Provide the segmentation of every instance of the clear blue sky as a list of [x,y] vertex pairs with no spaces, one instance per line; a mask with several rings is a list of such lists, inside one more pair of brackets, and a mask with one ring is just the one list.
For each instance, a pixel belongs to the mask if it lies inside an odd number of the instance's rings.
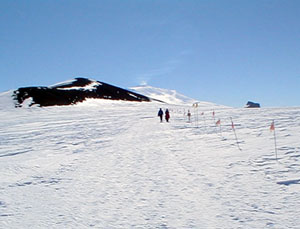
[[132,0],[23,0],[0,0],[0,92],[27,86],[46,86],[77,77],[87,77],[126,88],[146,82],[150,86],[172,89],[195,99],[236,107],[243,107],[249,99],[259,103],[265,107],[290,106],[300,106],[300,0]]

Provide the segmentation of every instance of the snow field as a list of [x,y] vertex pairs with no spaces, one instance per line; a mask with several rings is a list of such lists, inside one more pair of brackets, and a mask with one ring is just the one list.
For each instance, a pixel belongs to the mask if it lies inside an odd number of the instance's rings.
[[[204,116],[198,116],[198,128],[195,119],[195,113],[192,113],[192,122],[188,123],[183,111],[192,108],[186,106],[164,105],[157,103],[143,103],[100,101],[90,100],[77,106],[40,108],[0,109],[0,138],[0,228],[185,228],[299,228],[300,176],[300,147],[298,139],[300,127],[300,108],[264,109],[216,109],[215,121],[220,119],[222,134],[215,125],[211,109],[199,107],[198,115],[204,110]],[[171,123],[160,123],[157,113],[159,107],[171,109]],[[273,134],[268,130],[272,120],[275,120],[278,148],[278,160],[275,159]],[[242,152],[238,149],[229,118],[233,119]]]

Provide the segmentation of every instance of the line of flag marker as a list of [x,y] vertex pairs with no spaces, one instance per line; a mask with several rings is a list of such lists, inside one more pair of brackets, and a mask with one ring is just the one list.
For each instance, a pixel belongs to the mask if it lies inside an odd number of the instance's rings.
[[[275,121],[273,120],[270,126],[270,131],[273,132],[274,136],[274,145],[276,160],[278,160],[277,151],[277,141],[275,127]],[[232,119],[232,117],[230,117],[231,123],[231,127],[234,133],[235,138],[236,142],[236,144],[239,150],[242,151],[242,150],[239,144],[238,138],[236,132],[234,123]],[[215,117],[215,113],[214,109],[212,113],[213,119],[213,121],[215,125],[215,127],[219,126],[219,130],[222,137],[221,119],[219,119],[216,121]],[[193,104],[193,106],[197,111],[197,112],[195,112],[197,116],[196,118],[197,126],[198,128],[198,105],[197,103],[195,104]],[[205,129],[206,131],[206,120],[204,114],[204,112],[203,112],[199,115],[203,116],[203,121]]]

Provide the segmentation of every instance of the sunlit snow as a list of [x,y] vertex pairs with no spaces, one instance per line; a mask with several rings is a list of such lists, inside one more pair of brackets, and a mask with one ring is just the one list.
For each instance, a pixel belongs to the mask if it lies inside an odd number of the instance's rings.
[[225,106],[208,102],[200,101],[200,102],[194,99],[188,97],[177,92],[177,91],[173,90],[158,88],[147,85],[143,85],[141,86],[131,87],[130,89],[136,92],[144,95],[156,100],[162,101],[168,104],[179,105],[186,105],[190,104],[191,105],[195,103],[198,103],[202,108],[206,107],[211,109],[216,108],[225,108]]
[[[246,109],[220,108],[199,105],[197,113],[190,103],[178,105],[163,104],[157,102],[147,103],[125,102],[89,99],[77,105],[48,107],[14,108],[9,96],[11,92],[0,94],[0,179],[0,228],[192,228],[250,228],[299,228],[300,178],[300,147],[299,143],[300,123],[300,108]],[[170,123],[160,123],[157,114],[159,107],[169,108],[171,115]],[[274,120],[277,140],[278,161],[275,156],[274,135],[270,130],[271,121]],[[238,148],[229,117],[232,117],[241,151]],[[186,112],[189,108],[193,114],[189,123]],[[214,125],[217,119],[221,119],[221,126]],[[211,114],[215,109],[215,117]]]
[[64,86],[69,85],[73,83],[74,83],[75,80],[70,80],[68,81],[67,81],[50,86],[48,87],[51,88],[59,88],[61,90],[93,90],[98,87],[96,86],[103,85],[99,82],[94,80],[91,80],[91,82],[85,86],[81,86],[75,87],[77,86],[69,87],[64,88]]

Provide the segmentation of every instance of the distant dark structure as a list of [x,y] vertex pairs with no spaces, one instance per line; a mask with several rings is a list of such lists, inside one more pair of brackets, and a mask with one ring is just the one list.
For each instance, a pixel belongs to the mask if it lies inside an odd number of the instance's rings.
[[259,103],[255,103],[250,101],[248,101],[246,105],[246,108],[260,108],[260,104]]
[[151,99],[143,95],[133,92],[105,83],[84,78],[76,78],[72,81],[50,87],[28,87],[20,88],[15,91],[13,95],[15,102],[15,107],[22,107],[23,102],[27,99],[32,99],[29,106],[35,105],[44,106],[67,105],[72,105],[90,98],[116,100],[132,101],[139,102],[150,102]]

